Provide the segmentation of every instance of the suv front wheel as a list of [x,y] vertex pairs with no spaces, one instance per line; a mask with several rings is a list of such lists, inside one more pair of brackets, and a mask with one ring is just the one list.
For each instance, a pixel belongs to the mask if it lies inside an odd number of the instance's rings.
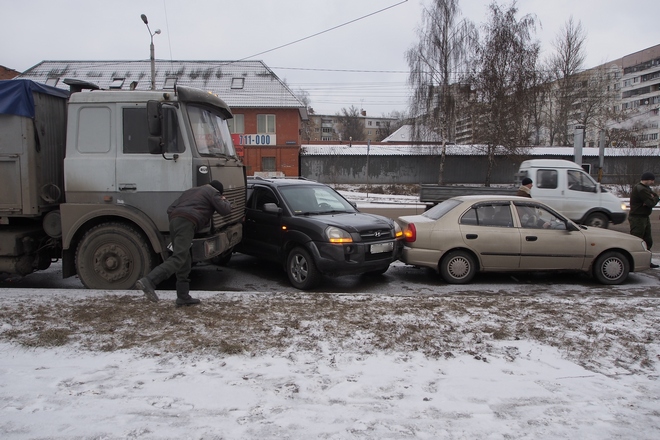
[[317,285],[320,281],[321,275],[308,251],[300,247],[294,247],[289,253],[287,258],[286,269],[288,277],[292,285],[297,288],[303,290],[311,289]]

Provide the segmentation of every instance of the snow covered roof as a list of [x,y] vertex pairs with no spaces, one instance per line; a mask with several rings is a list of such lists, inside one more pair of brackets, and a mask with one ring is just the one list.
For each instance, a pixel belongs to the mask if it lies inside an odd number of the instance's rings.
[[[302,145],[300,156],[325,156],[329,155],[346,156],[363,156],[367,154],[377,156],[411,156],[418,155],[422,156],[437,155],[441,154],[441,145],[387,145],[377,144],[369,146],[365,145]],[[660,156],[660,148],[639,148],[635,149],[621,148],[605,148],[604,155],[608,157],[627,157],[631,156],[654,157]],[[486,145],[446,145],[446,154],[454,156],[477,156],[486,155]],[[527,147],[525,154],[532,156],[573,156],[575,152],[573,147]],[[599,157],[599,148],[583,148],[582,157]],[[504,149],[498,149],[498,154],[504,154]]]
[[[194,87],[217,94],[232,108],[305,108],[305,106],[276,74],[261,61],[205,61],[155,60],[155,85],[157,90],[173,88],[175,78],[177,84]],[[68,90],[68,86],[61,81],[66,78],[73,78],[94,83],[103,89],[119,88],[127,90],[134,81],[136,90],[149,90],[151,86],[151,64],[149,60],[136,61],[120,60],[79,61],[68,60],[66,61],[43,61],[21,74],[16,78],[27,79]]]

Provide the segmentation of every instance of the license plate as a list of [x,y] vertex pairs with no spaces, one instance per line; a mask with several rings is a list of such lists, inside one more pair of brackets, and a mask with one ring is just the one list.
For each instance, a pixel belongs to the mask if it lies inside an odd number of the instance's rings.
[[392,252],[394,247],[394,243],[392,242],[387,242],[389,243],[384,243],[374,244],[370,245],[370,253],[374,254],[379,253]]

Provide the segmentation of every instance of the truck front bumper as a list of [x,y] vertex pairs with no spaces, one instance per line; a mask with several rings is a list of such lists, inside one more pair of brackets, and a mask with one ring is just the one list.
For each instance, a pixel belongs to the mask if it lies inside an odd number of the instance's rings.
[[196,262],[208,260],[231,249],[241,241],[242,237],[242,224],[235,224],[228,227],[222,231],[213,235],[193,239],[192,247],[192,256],[193,262]]

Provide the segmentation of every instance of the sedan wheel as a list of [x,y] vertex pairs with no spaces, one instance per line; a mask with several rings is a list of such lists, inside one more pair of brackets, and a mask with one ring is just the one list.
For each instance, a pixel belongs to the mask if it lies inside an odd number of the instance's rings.
[[622,283],[627,277],[629,273],[629,262],[621,252],[611,251],[603,254],[596,259],[593,268],[594,277],[601,283],[611,285]]
[[440,262],[440,272],[442,277],[447,283],[454,284],[462,284],[469,283],[476,274],[476,264],[474,258],[470,253],[463,251],[454,251],[447,254]]

